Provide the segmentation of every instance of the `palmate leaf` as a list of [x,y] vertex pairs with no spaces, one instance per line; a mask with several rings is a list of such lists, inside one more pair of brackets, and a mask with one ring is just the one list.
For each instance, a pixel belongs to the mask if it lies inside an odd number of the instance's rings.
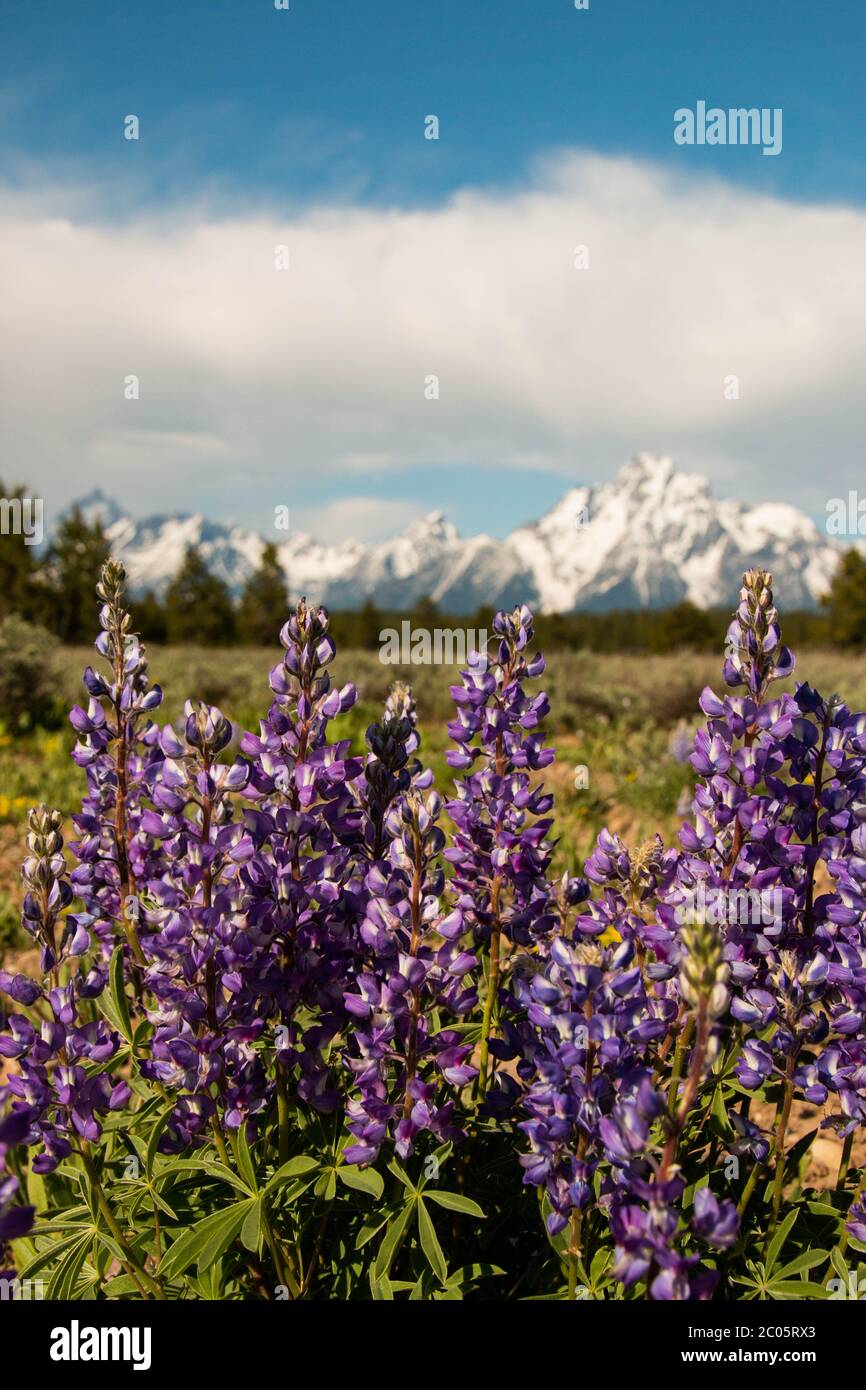
[[71,1299],[82,1268],[90,1250],[92,1235],[89,1231],[69,1246],[47,1284],[46,1299],[53,1301],[65,1301]]
[[199,1221],[192,1227],[184,1231],[164,1255],[159,1267],[160,1278],[167,1282],[177,1279],[195,1262],[201,1272],[206,1270],[211,1263],[218,1258],[240,1233],[251,1210],[257,1203],[255,1199],[247,1199],[215,1212]]
[[253,1195],[246,1182],[223,1163],[204,1155],[187,1158],[170,1159],[161,1170],[160,1176],[200,1172],[208,1176],[220,1179],[246,1195]]
[[30,1278],[52,1265],[83,1239],[87,1241],[93,1236],[93,1229],[89,1228],[84,1232],[79,1226],[73,1233],[41,1250],[19,1268],[19,1276],[22,1280]]

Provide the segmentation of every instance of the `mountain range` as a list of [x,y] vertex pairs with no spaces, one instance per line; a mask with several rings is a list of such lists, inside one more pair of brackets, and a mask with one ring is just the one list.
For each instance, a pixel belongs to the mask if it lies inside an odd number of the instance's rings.
[[[544,612],[660,607],[686,599],[703,608],[732,603],[745,568],[760,566],[773,572],[777,594],[787,609],[814,607],[826,591],[841,552],[804,513],[787,503],[716,500],[704,476],[677,471],[669,458],[643,453],[630,460],[609,484],[573,487],[540,520],[521,526],[502,539],[483,534],[465,539],[439,510],[414,521],[397,537],[377,544],[351,540],[328,545],[302,533],[275,534],[291,593],[341,609],[357,608],[368,596],[380,608],[409,609],[424,595],[434,599],[442,612],[457,614],[526,602]],[[163,514],[135,520],[117,502],[97,490],[75,504],[89,517],[101,516],[113,551],[126,565],[132,589],[162,591],[176,572],[188,545],[197,546],[209,567],[237,593],[258,562],[265,542],[261,535],[237,526],[210,521],[200,514]]]

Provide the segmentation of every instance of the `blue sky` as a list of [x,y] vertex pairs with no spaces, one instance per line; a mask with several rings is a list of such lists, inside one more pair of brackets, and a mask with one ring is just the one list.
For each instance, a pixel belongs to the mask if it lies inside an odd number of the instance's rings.
[[[466,184],[512,183],[536,153],[564,144],[706,169],[711,150],[675,150],[671,140],[672,111],[704,97],[710,104],[784,108],[785,156],[772,161],[742,147],[725,150],[724,175],[791,197],[864,200],[863,153],[866,122],[861,66],[866,16],[857,0],[826,5],[810,0],[727,0],[722,4],[696,4],[694,0],[591,0],[588,12],[576,12],[570,0],[443,0],[431,5],[397,0],[291,0],[290,12],[275,13],[269,0],[150,0],[138,4],[90,0],[49,6],[7,1],[3,13],[7,98],[0,129],[8,155],[100,167],[101,174],[128,172],[117,139],[117,111],[139,112],[145,128],[137,170],[149,198],[189,192],[190,181],[227,192],[291,200],[346,193],[372,202],[425,203]],[[419,115],[438,113],[443,133],[433,159],[417,137]]]
[[[68,222],[70,277],[59,276],[41,321],[50,330],[53,312],[93,349],[110,340],[109,355],[35,420],[12,422],[5,450],[61,505],[78,485],[101,483],[141,512],[153,497],[148,469],[164,502],[252,522],[272,499],[292,502],[304,522],[324,525],[351,499],[388,502],[377,514],[383,527],[440,505],[466,530],[502,532],[552,503],[569,483],[608,477],[630,452],[650,447],[709,474],[716,489],[759,498],[784,486],[788,499],[821,516],[828,466],[840,490],[859,469],[859,419],[847,384],[802,395],[834,342],[845,359],[855,347],[838,283],[809,274],[816,258],[855,268],[862,257],[866,105],[862,99],[863,8],[852,0],[828,6],[801,0],[728,0],[723,4],[597,0],[578,13],[571,0],[293,1],[285,13],[266,0],[161,0],[43,5],[7,0],[0,15],[5,77],[0,84],[0,187],[13,246],[28,284],[22,225]],[[425,287],[425,264],[399,278],[391,265],[425,216],[430,235],[431,293],[393,332],[371,385],[338,350],[340,315],[322,314],[319,377],[294,358],[293,299],[271,341],[289,364],[271,377],[249,364],[213,366],[210,343],[193,344],[187,319],[167,329],[163,382],[151,316],[163,286],[181,274],[180,240],[222,238],[219,265],[286,226],[287,244],[302,242],[325,309],[333,279],[320,247],[339,247],[327,210],[359,230],[358,276],[379,285],[380,305],[343,290],[354,338],[377,354],[395,293],[407,300]],[[679,226],[715,202],[717,245],[696,225],[689,297],[706,277],[708,335],[719,342],[718,375],[752,352],[757,323],[767,335],[736,416],[703,406],[699,378],[656,410],[677,373]],[[754,147],[682,148],[672,142],[673,112],[702,98],[710,105],[783,108],[783,153],[770,159]],[[661,355],[665,378],[622,413],[611,390],[608,428],[597,410],[569,413],[539,365],[574,350],[573,378],[586,383],[587,409],[612,383],[633,397],[634,370],[602,333],[614,304],[622,338],[642,338],[650,372]],[[545,326],[572,290],[551,260],[539,291],[539,256],[567,257],[601,205],[592,273],[615,244],[619,258],[593,308],[567,303],[550,337]],[[422,378],[448,358],[439,417],[404,412],[400,360],[415,361]],[[99,372],[124,374],[146,359],[151,370],[135,424],[117,412]],[[250,295],[211,279],[212,334],[237,324]],[[626,288],[647,250],[646,225],[660,291],[630,318]],[[731,320],[719,260],[747,287],[741,326]],[[510,242],[498,288],[484,262],[484,237]],[[479,318],[501,309],[497,344],[512,338],[513,360],[501,361]],[[22,333],[44,349],[36,286],[32,316],[21,293]],[[273,414],[272,429],[250,443],[243,416],[255,396],[256,423]],[[767,285],[777,235],[785,246],[787,278]],[[820,485],[813,472],[832,417],[834,434]],[[105,319],[105,306],[129,298],[127,323]],[[120,138],[125,114],[141,118],[139,142]],[[439,141],[423,140],[423,119],[432,112],[441,122]],[[315,306],[304,300],[306,343],[317,333]],[[449,322],[433,319],[459,280]],[[777,349],[791,358],[777,381],[770,361]],[[688,375],[695,348],[683,343],[683,372]],[[56,463],[61,438],[75,467]],[[101,305],[96,316],[81,310],[88,294]],[[123,246],[136,262],[124,278]],[[563,246],[550,251],[559,218]],[[255,318],[236,337],[254,338]],[[725,241],[734,226],[755,230]],[[508,486],[489,485],[506,468]]]

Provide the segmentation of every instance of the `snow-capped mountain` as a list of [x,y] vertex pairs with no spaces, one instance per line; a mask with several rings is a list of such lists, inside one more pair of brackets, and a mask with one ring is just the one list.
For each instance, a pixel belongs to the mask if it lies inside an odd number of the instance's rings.
[[[446,613],[471,613],[482,607],[510,606],[524,600],[545,612],[664,606],[685,598],[702,607],[729,604],[737,594],[743,569],[759,566],[772,570],[778,595],[787,608],[813,607],[827,588],[840,553],[804,514],[785,503],[750,504],[714,498],[705,477],[677,472],[669,458],[640,453],[604,486],[572,488],[547,515],[499,540],[486,535],[464,538],[439,511],[411,523],[401,535],[376,545],[350,541],[328,546],[304,534],[290,534],[278,546],[291,591],[339,608],[358,607],[368,595],[382,608],[408,608],[426,594]],[[97,490],[78,504],[88,516],[101,515],[114,553],[124,560],[133,588],[162,590],[176,571],[188,545],[197,545],[207,564],[237,592],[259,561],[264,538],[242,528],[208,521],[201,515],[165,515],[135,520]]]

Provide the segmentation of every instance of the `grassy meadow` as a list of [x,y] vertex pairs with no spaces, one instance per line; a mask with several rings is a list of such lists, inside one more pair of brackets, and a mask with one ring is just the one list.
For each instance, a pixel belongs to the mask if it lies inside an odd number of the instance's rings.
[[[658,831],[670,842],[676,832],[678,802],[691,785],[689,764],[681,760],[687,739],[701,720],[696,700],[705,683],[720,688],[719,659],[710,654],[685,651],[664,655],[605,654],[557,650],[550,657],[544,683],[552,700],[548,731],[558,757],[544,779],[556,792],[557,867],[577,869],[604,824],[636,842]],[[78,804],[85,780],[70,758],[73,736],[67,723],[54,728],[16,731],[0,726],[0,954],[22,945],[18,932],[19,864],[23,853],[26,811],[32,803],[43,799],[69,814]],[[280,648],[234,648],[152,647],[149,668],[166,693],[161,718],[176,720],[188,695],[217,704],[241,727],[255,730],[269,703],[268,670],[280,656]],[[452,710],[448,687],[456,678],[456,668],[385,666],[370,651],[350,650],[340,653],[332,669],[336,681],[354,680],[360,695],[356,707],[332,727],[362,750],[365,728],[378,717],[390,686],[396,678],[411,683],[417,698],[424,759],[433,767],[438,788],[447,797],[453,777],[444,757],[449,743],[446,726]],[[837,651],[814,649],[801,654],[797,674],[827,693],[838,691],[853,708],[866,708],[866,658]],[[63,648],[57,659],[57,698],[65,708],[82,699],[81,670],[95,658],[91,648]],[[587,769],[578,780],[589,785],[574,786],[578,767]]]

